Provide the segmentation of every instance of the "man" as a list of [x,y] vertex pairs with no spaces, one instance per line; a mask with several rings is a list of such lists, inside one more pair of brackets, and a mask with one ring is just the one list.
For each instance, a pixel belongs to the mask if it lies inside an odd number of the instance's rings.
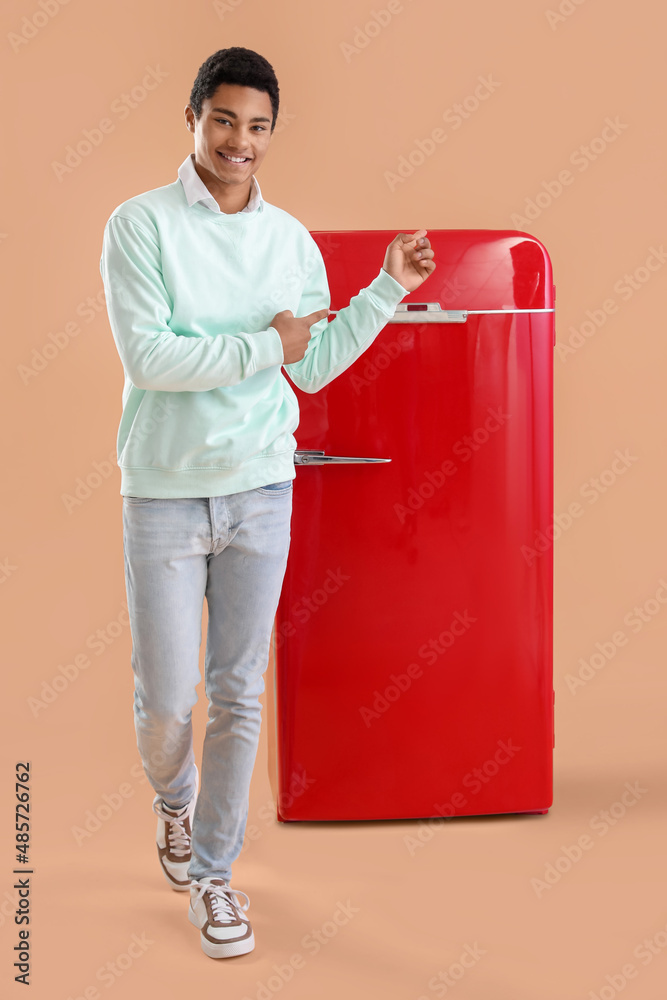
[[[399,301],[423,282],[436,267],[425,230],[398,235],[389,246],[380,273],[328,324],[329,290],[322,254],[307,229],[288,213],[264,201],[255,175],[267,152],[278,114],[279,88],[271,64],[252,50],[234,46],[214,53],[199,69],[184,115],[195,145],[178,170],[178,180],[128,199],[113,210],[104,231],[101,267],[111,328],[125,374],[117,447],[123,499],[123,539],[135,685],[134,713],[138,750],[156,798],[158,856],[165,877],[174,890],[190,892],[189,920],[200,929],[201,947],[210,958],[243,954],[255,947],[246,894],[231,887],[231,865],[241,851],[247,818],[249,786],[259,739],[263,676],[289,548],[298,403],[282,368],[299,388],[314,393],[354,363],[382,329]],[[198,667],[204,597],[209,608],[204,682],[209,704],[202,758],[201,789],[193,752],[191,714],[201,676]]]

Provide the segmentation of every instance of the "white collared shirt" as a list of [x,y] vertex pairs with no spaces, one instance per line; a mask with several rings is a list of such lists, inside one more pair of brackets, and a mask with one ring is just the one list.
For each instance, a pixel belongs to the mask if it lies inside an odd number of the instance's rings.
[[[178,176],[182,183],[189,206],[199,201],[206,207],[221,214],[237,214],[235,213],[223,213],[217,202],[200,177],[195,168],[194,161],[194,154],[190,152],[178,169]],[[253,174],[252,179],[253,185],[248,203],[240,212],[251,212],[262,202],[262,196],[258,181]]]

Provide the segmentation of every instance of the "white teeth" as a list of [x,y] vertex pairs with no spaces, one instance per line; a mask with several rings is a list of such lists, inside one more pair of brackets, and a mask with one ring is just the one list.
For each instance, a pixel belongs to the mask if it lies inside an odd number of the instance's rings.
[[241,163],[239,162],[244,162],[248,158],[246,157],[235,157],[227,156],[227,155],[223,153],[222,156],[232,162]]

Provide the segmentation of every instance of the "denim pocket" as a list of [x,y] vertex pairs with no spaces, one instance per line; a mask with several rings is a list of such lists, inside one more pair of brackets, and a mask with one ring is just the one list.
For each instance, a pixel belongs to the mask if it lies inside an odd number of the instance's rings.
[[133,505],[146,503],[153,502],[154,498],[150,498],[138,497],[128,495],[124,495],[123,500]]
[[258,488],[254,491],[264,494],[282,495],[291,491],[293,486],[293,480],[288,480],[266,485]]

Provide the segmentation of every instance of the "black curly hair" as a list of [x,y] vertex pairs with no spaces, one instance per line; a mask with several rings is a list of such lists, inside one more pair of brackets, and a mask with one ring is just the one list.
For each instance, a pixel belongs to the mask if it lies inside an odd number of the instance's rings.
[[203,101],[211,98],[221,84],[234,84],[253,88],[268,93],[272,105],[273,119],[270,132],[274,131],[279,107],[279,88],[277,79],[271,64],[255,51],[238,46],[217,50],[201,65],[191,91],[189,103],[197,120],[201,117]]

